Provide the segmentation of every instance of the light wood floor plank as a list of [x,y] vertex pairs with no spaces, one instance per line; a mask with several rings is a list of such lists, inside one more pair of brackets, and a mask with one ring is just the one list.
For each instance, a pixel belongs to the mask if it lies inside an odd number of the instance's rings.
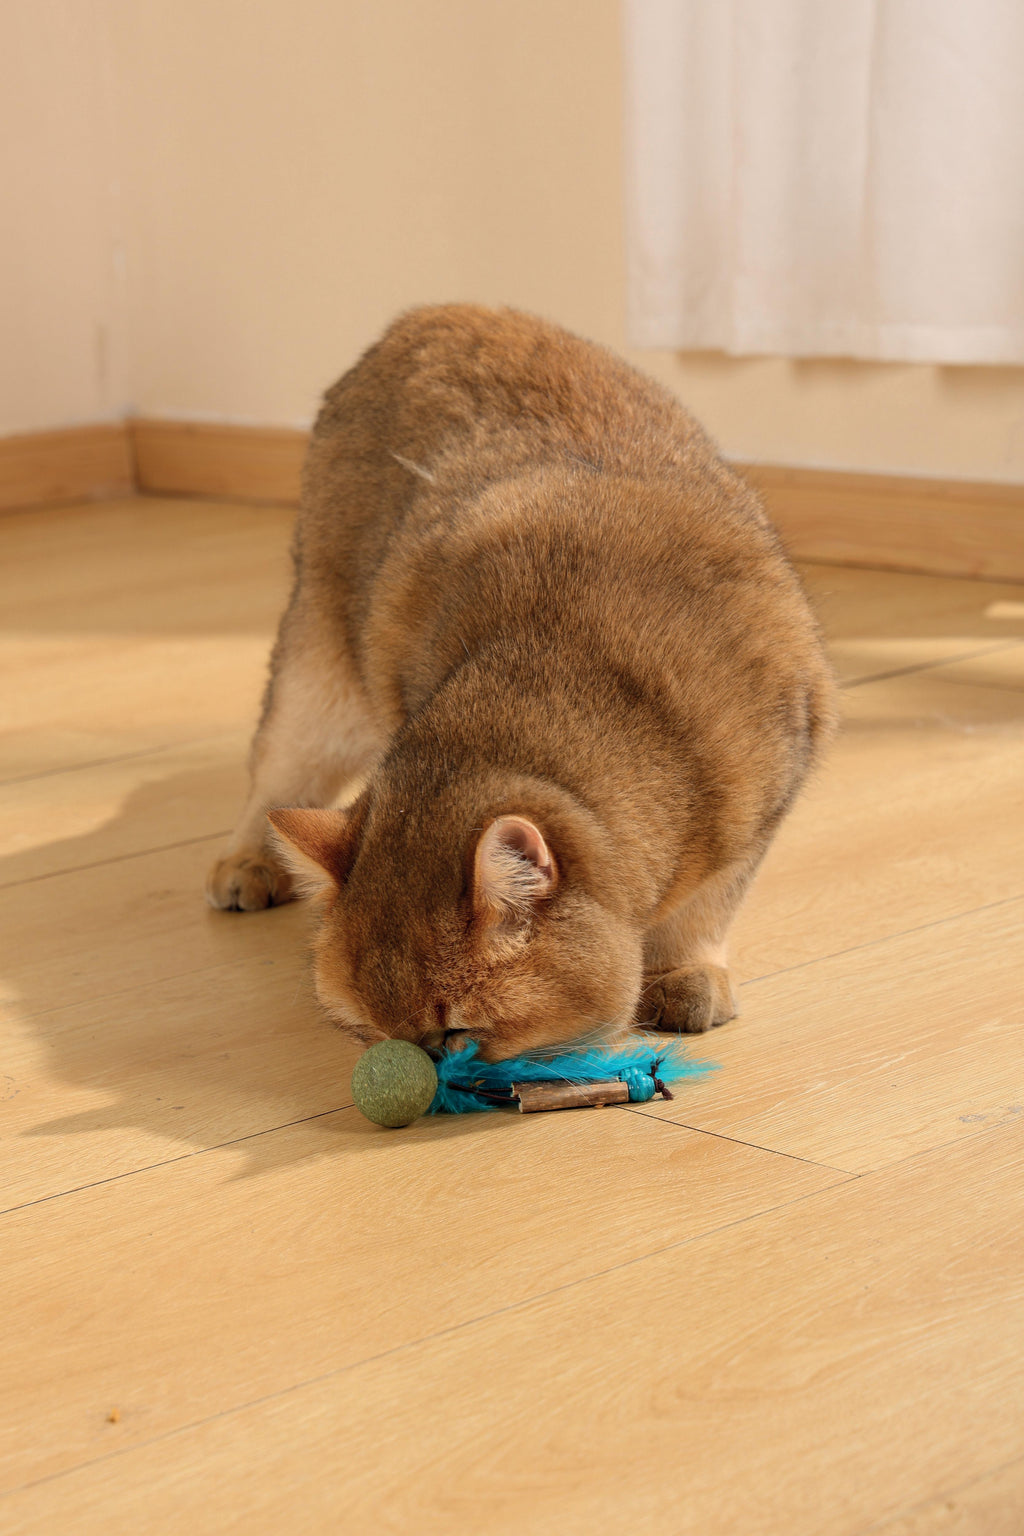
[[1019,1536],[1024,1524],[1024,1455],[1011,1463],[964,1486],[955,1487],[892,1519],[873,1524],[856,1536]]
[[202,882],[217,841],[207,840],[81,868],[65,874],[0,890],[0,930],[5,934],[4,959],[0,968],[0,1000],[21,1020],[101,999],[123,998],[130,1012],[133,991],[226,965],[273,958],[277,964],[288,964],[297,982],[303,974],[310,911],[300,903],[262,913],[238,914],[215,912],[202,900]]
[[[263,1533],[330,1529],[554,1533],[619,1529],[720,1536],[850,1536],[943,1487],[966,1482],[1021,1454],[1024,1320],[1024,1127],[1016,1125],[833,1189],[462,1327],[205,1422],[12,1496],[5,1512],[13,1533],[129,1529]],[[106,1438],[111,1453],[132,1431],[129,1415]],[[346,1298],[312,1293],[324,1314]],[[254,1286],[237,1304],[259,1306]],[[225,1293],[241,1286],[233,1273],[222,1282]],[[592,1199],[592,1176],[578,1198]]]
[[1024,645],[1019,644],[1002,647],[954,665],[943,667],[942,675],[952,681],[975,688],[1005,688],[1019,691],[1024,690]]
[[62,637],[59,642],[0,638],[0,672],[10,680],[4,684],[3,725],[0,729],[0,788],[3,782],[136,754],[235,731],[251,736],[266,678],[268,644],[263,636],[199,636],[189,637]]
[[[1019,642],[1008,640],[984,642],[972,636],[894,640],[886,638],[829,642],[829,653],[841,682],[845,687],[856,687],[875,680],[937,666],[950,667],[955,663],[963,666],[966,676],[985,686],[987,676],[998,678],[998,663],[1003,653],[1021,649]],[[986,668],[991,661],[995,669],[987,674]],[[955,677],[955,673],[947,671],[945,675]]]
[[903,667],[929,665],[994,648],[1024,637],[1024,586],[825,566],[804,566],[800,570],[828,638],[831,658],[842,681],[850,684]]
[[1024,893],[1019,840],[1007,832],[1024,824],[1024,698],[1007,690],[964,687],[947,679],[944,667],[856,687],[843,694],[844,731],[778,834],[733,932],[732,951],[740,979],[749,979]]
[[288,588],[287,538],[292,514],[212,505],[138,501],[86,510],[74,508],[7,519],[0,525],[0,607],[5,619],[1,636],[0,781],[152,749],[235,728],[251,731],[258,713],[270,643]]
[[7,756],[0,799],[0,1186],[0,1289],[5,1305],[0,1414],[10,1482],[53,1476],[0,1504],[4,1532],[378,1530],[643,1530],[741,1536],[1009,1536],[1024,1527],[1021,1129],[1024,1119],[1020,989],[1024,587],[819,567],[807,570],[844,683],[845,732],[771,853],[735,935],[744,1017],[691,1047],[723,1065],[670,1103],[547,1117],[469,1117],[379,1133],[345,1106],[355,1049],[317,1016],[305,964],[307,913],[298,906],[237,918],[204,907],[202,875],[237,811],[267,651],[287,584],[290,510],[156,500],[12,515],[0,525],[0,712]]
[[256,508],[212,502],[140,498],[89,505],[6,514],[0,523],[0,599],[6,628],[40,634],[91,633],[103,635],[136,634],[253,633],[274,626],[288,581],[287,547],[295,512],[273,507]]
[[0,1183],[0,1210],[47,1197],[350,1104],[349,1081],[359,1051],[318,1016],[302,957],[302,941],[296,941],[283,961],[271,953],[155,982],[22,1021],[13,1009],[5,1010],[3,1072],[5,1145]]
[[1021,986],[1021,957],[1024,952],[1024,898],[781,973],[743,989],[744,1017],[694,1044],[692,1054],[722,1063],[714,1077],[692,1084],[672,1102],[655,1101],[636,1110],[861,1173],[929,1148],[972,1136],[1000,1121],[1024,1120],[1024,991]]
[[[45,1476],[306,1380],[574,1282],[598,1267],[620,1264],[826,1187],[841,1175],[610,1110],[557,1117],[487,1116],[428,1120],[401,1134],[380,1131],[352,1109],[6,1216],[0,1222],[5,1282],[7,1380],[23,1383],[21,1392],[0,1399],[0,1488]],[[593,1199],[591,1178],[599,1167],[601,1196]],[[105,1417],[116,1406],[121,1418],[115,1429]]]
[[[35,777],[4,786],[0,801],[0,888],[127,858],[159,848],[226,835],[235,820],[246,785],[245,760],[249,732],[237,731],[156,752],[146,752],[58,774]],[[129,869],[112,875],[115,887],[122,889],[135,878]],[[146,900],[146,885],[135,887],[139,901]],[[212,841],[205,857],[212,859],[217,843]],[[202,882],[196,888],[198,901],[202,899]]]

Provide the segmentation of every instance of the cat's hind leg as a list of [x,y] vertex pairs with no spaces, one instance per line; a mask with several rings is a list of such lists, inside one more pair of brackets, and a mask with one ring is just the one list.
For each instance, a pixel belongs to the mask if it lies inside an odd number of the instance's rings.
[[271,839],[267,811],[280,806],[329,807],[347,783],[369,771],[385,742],[375,721],[338,627],[297,595],[282,621],[272,660],[262,717],[253,741],[250,762],[250,790],[226,853],[211,869],[206,886],[207,901],[216,908],[249,912],[287,901],[293,894],[292,880]]
[[708,878],[691,898],[647,931],[644,950],[644,981],[637,1012],[637,1024],[673,1032],[700,1033],[727,1022],[738,1014],[738,1004],[728,968],[726,935],[751,880],[757,861],[733,866]]

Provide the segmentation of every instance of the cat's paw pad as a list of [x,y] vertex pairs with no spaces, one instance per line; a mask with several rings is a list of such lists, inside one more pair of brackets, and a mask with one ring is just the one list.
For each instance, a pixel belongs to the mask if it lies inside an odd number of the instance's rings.
[[665,1032],[701,1033],[726,1022],[736,1016],[738,1007],[727,969],[712,965],[689,965],[647,980],[640,1006],[641,1020]]
[[213,866],[207,879],[206,896],[208,903],[217,910],[256,911],[291,900],[294,893],[291,875],[266,855],[232,854],[222,859]]

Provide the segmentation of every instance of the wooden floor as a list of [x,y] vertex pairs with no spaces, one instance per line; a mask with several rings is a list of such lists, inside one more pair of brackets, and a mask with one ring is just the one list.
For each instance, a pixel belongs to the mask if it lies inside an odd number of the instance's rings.
[[349,1105],[354,1050],[316,1016],[304,956],[307,915],[297,906],[245,917],[209,911],[200,897],[204,871],[236,811],[270,633],[286,586],[287,511],[152,500],[10,515],[0,523],[2,1102],[0,1529],[7,1533],[640,1532],[773,1536],[1021,1536],[1024,1501],[1024,587],[821,567],[807,571],[845,687],[846,732],[773,850],[736,933],[744,1016],[693,1047],[722,1070],[665,1104],[524,1118],[510,1114],[424,1121],[401,1133],[372,1128]]

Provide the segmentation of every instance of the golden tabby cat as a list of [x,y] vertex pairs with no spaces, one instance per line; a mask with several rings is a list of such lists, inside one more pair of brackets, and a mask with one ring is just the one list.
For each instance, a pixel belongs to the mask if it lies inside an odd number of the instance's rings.
[[[263,716],[252,749],[252,790],[227,855],[210,873],[212,905],[246,911],[289,899],[296,864],[317,870],[324,888],[314,963],[318,996],[335,1018],[362,1042],[395,1035],[435,1048],[473,1038],[489,1060],[619,1031],[635,1022],[699,1032],[734,1016],[725,935],[747,885],[832,725],[832,682],[804,595],[754,492],[719,459],[706,435],[669,394],[602,349],[515,311],[450,305],[405,314],[327,394],[309,449],[294,547],[296,584],[274,648]],[[326,809],[355,776],[367,783],[347,810]]]

